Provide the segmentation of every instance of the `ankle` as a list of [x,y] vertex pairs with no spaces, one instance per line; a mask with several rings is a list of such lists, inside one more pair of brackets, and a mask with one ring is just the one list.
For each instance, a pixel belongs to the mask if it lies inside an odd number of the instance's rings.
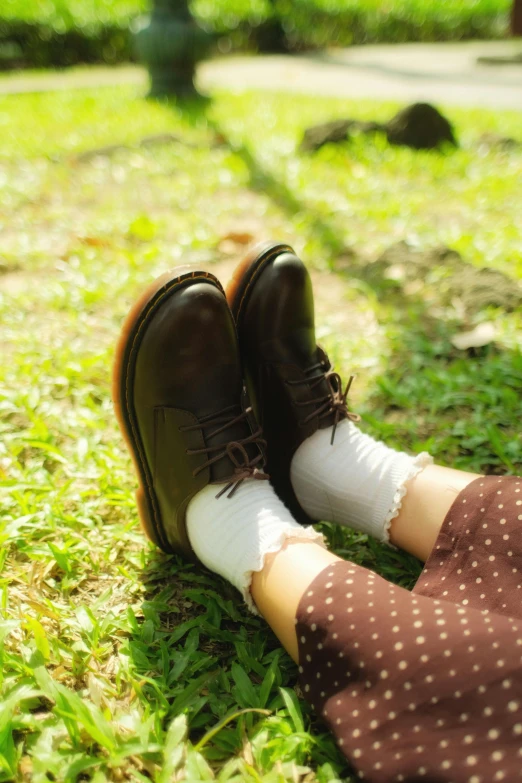
[[215,497],[219,487],[209,485],[192,499],[187,510],[187,530],[191,544],[197,556],[206,567],[227,579],[240,591],[249,607],[254,611],[254,605],[250,591],[253,574],[263,571],[267,557],[280,550],[288,540],[309,540],[321,542],[323,536],[312,528],[303,528],[297,523],[266,481],[245,480],[232,497]]
[[333,445],[331,441],[331,429],[319,430],[301,444],[292,461],[291,468],[291,480],[296,497],[307,514],[313,519],[323,519],[352,527],[383,541],[389,541],[388,529],[393,518],[397,515],[409,481],[433,460],[426,452],[414,457],[402,452],[397,452],[360,431],[351,421],[343,420],[338,426]]

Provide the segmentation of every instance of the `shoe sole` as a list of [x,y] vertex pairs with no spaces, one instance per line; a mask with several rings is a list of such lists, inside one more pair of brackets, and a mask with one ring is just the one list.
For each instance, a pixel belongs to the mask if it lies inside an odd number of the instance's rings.
[[241,327],[241,318],[251,290],[257,279],[267,264],[271,262],[279,255],[283,253],[295,253],[292,247],[283,243],[265,242],[255,246],[235,269],[226,290],[227,301],[235,319],[237,329],[239,334]]
[[143,292],[132,307],[124,322],[116,349],[113,367],[112,384],[112,398],[117,420],[131,455],[139,483],[136,493],[137,508],[142,529],[146,536],[155,544],[164,551],[171,554],[177,551],[169,542],[161,518],[159,506],[153,487],[153,479],[147,463],[133,403],[133,372],[139,346],[147,324],[162,303],[176,291],[196,282],[208,281],[223,291],[220,283],[212,274],[201,271],[194,271],[189,265],[177,267],[155,279]]

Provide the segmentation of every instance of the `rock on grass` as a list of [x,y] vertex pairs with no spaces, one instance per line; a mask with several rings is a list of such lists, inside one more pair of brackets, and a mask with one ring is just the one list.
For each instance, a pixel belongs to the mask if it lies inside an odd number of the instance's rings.
[[434,149],[448,143],[454,146],[458,146],[451,123],[433,106],[427,103],[415,103],[398,112],[387,124],[387,138],[389,143],[395,145],[403,145],[418,149]]
[[353,133],[362,133],[369,134],[381,131],[386,131],[386,127],[380,123],[361,121],[353,119],[343,119],[332,121],[315,126],[306,129],[301,143],[299,149],[302,152],[306,152],[318,150],[327,143],[337,143],[347,141]]
[[415,149],[434,149],[448,143],[457,147],[457,143],[451,123],[432,105],[425,103],[415,103],[401,110],[386,124],[373,121],[361,121],[354,119],[340,119],[310,127],[306,129],[299,148],[300,152],[316,151],[328,143],[339,143],[349,140],[354,133],[372,134],[376,132],[384,132],[390,144],[410,146]]

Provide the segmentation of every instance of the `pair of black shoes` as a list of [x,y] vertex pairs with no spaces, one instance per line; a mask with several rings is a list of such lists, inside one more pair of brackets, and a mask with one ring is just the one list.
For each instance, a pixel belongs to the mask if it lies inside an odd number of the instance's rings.
[[216,484],[216,497],[231,497],[246,479],[268,479],[299,522],[311,522],[296,500],[290,481],[290,464],[297,447],[318,429],[332,427],[332,439],[339,420],[355,416],[349,412],[339,376],[332,371],[327,355],[316,345],[312,285],[307,269],[286,244],[267,243],[254,249],[235,272],[226,294],[218,280],[210,273],[181,266],[158,278],[141,296],[126,319],[116,353],[113,394],[117,416],[139,476],[138,509],[145,532],[161,549],[196,559],[186,531],[186,511],[191,498],[209,483]]

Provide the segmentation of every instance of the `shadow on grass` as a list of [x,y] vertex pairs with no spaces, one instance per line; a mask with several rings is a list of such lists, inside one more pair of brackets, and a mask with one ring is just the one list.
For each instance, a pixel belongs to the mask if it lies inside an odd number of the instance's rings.
[[[128,648],[142,697],[166,724],[182,711],[187,714],[193,743],[226,716],[240,709],[269,711],[273,718],[261,728],[276,738],[273,752],[267,747],[262,765],[271,768],[279,759],[269,753],[281,753],[281,760],[304,763],[311,753],[315,765],[330,764],[340,771],[346,769],[346,763],[323,724],[314,717],[308,705],[304,702],[300,709],[306,726],[310,720],[314,737],[305,733],[286,759],[283,745],[277,752],[277,733],[284,737],[289,735],[289,726],[282,726],[276,712],[285,706],[279,687],[294,687],[298,669],[262,619],[251,614],[239,599],[237,591],[227,582],[203,569],[186,564],[180,558],[155,551],[150,553],[141,578],[146,590],[142,607],[143,619],[135,620]],[[248,758],[248,739],[266,716],[253,711],[236,719],[220,730],[205,749],[206,759],[217,768],[234,754]]]
[[[389,263],[362,264],[356,260],[337,269],[335,259],[345,252],[335,220],[311,214],[308,206],[285,184],[283,171],[280,177],[265,168],[245,144],[233,144],[219,125],[208,119],[209,100],[194,98],[176,106],[192,126],[206,125],[248,167],[251,189],[267,194],[289,217],[306,212],[315,236],[333,260],[332,273],[358,279],[381,301],[387,317],[393,319],[394,349],[386,375],[378,380],[367,420],[373,433],[398,446],[418,443],[419,431],[428,442],[431,433],[440,431],[441,417],[452,431],[449,441],[437,435],[442,446],[457,443],[460,450],[469,455],[467,469],[501,471],[522,466],[522,446],[505,442],[513,427],[500,434],[507,410],[510,423],[520,419],[519,391],[522,385],[522,359],[519,353],[487,347],[472,354],[458,353],[449,342],[452,326],[432,315],[422,294],[389,277]],[[142,575],[147,592],[143,605],[143,622],[136,622],[129,649],[146,697],[168,718],[187,709],[191,730],[197,736],[236,708],[267,708],[274,711],[283,706],[277,686],[294,685],[297,669],[263,621],[247,612],[234,589],[218,577],[160,553],[152,553]],[[422,568],[417,558],[382,545],[362,534],[323,523],[331,549],[346,558],[381,574],[385,578],[411,590]],[[215,765],[244,749],[246,730],[252,730],[259,718],[252,714],[221,730],[206,752]],[[331,763],[346,776],[345,762],[322,725],[303,702],[302,708],[314,731],[314,742],[309,753],[313,764]],[[498,374],[507,381],[499,385]]]

